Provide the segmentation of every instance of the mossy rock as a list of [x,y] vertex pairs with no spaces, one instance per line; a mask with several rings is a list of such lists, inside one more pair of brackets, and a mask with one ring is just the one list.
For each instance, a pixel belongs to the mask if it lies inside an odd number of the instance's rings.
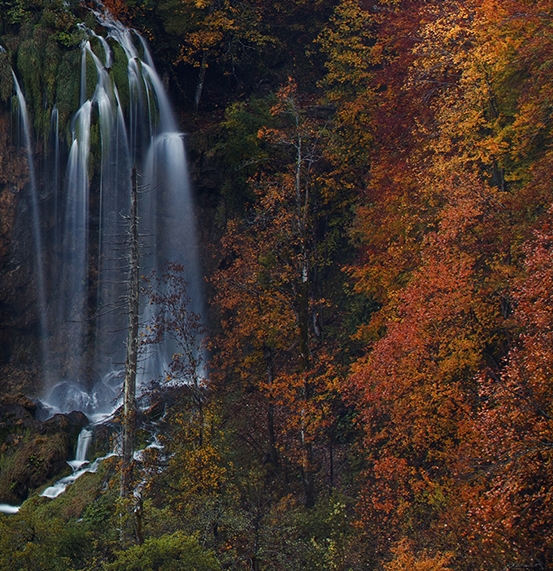
[[95,426],[92,428],[93,434],[88,450],[87,458],[89,461],[93,461],[98,458],[105,456],[113,450],[114,446],[114,439],[118,437],[119,432],[117,427],[110,425],[101,424]]
[[71,471],[66,463],[69,452],[69,439],[66,433],[48,434],[29,434],[11,454],[4,455],[2,459],[2,466],[0,470],[0,501],[18,505],[27,498],[31,490],[35,489],[54,476],[67,474]]
[[20,394],[14,397],[5,397],[0,403],[0,435],[2,439],[2,446],[0,450],[0,503],[4,502],[14,504],[22,503],[30,493],[52,478],[67,475],[70,471],[67,460],[73,456],[79,433],[88,423],[87,417],[82,412],[74,412],[67,414],[59,414],[44,422],[35,421],[32,415],[37,406],[32,401]]
[[[113,457],[101,462],[96,472],[88,472],[79,477],[75,482],[67,487],[64,493],[53,499],[40,497],[29,499],[24,505],[30,504],[37,513],[43,514],[45,518],[60,517],[65,520],[75,519],[82,519],[86,524],[91,523],[98,526],[106,525],[115,512],[116,501],[119,496],[119,488],[120,480],[118,470],[118,460]],[[48,485],[54,484],[51,480]]]

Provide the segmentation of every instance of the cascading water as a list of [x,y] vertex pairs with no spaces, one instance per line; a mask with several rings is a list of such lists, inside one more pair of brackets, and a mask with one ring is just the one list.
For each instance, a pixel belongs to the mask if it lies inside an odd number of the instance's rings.
[[[194,312],[202,313],[202,295],[192,198],[189,186],[183,135],[179,130],[161,80],[156,71],[145,40],[136,32],[96,12],[106,37],[82,27],[88,36],[81,47],[79,108],[75,110],[70,126],[68,148],[64,152],[57,108],[52,109],[50,140],[53,146],[45,170],[54,179],[49,183],[53,188],[54,230],[42,237],[28,120],[26,116],[26,137],[33,190],[33,204],[39,299],[44,339],[44,375],[47,380],[46,399],[57,409],[66,411],[78,408],[89,415],[112,409],[124,363],[127,316],[125,304],[127,267],[125,240],[130,201],[132,167],[136,166],[140,175],[139,219],[142,238],[141,272],[146,275],[170,261],[184,265]],[[171,359],[173,348],[166,343],[144,358],[139,379],[145,382],[162,375],[164,367]],[[113,65],[126,59],[127,78],[124,86],[114,80]],[[25,108],[23,94],[14,75],[22,116]],[[53,245],[47,259],[42,259],[43,241]],[[143,304],[142,323],[146,321],[151,307]]]
[[29,117],[26,102],[22,91],[16,76],[12,71],[18,106],[18,113],[21,123],[21,132],[23,136],[26,151],[29,173],[30,195],[30,209],[35,255],[34,254],[37,299],[38,303],[42,360],[46,359],[47,350],[45,345],[48,334],[46,312],[46,293],[44,271],[43,249],[40,220],[38,190],[34,162],[34,154],[31,139],[31,131]]
[[15,514],[19,512],[20,508],[20,506],[13,506],[9,504],[0,504],[0,513],[9,514]]
[[[96,472],[99,466],[100,462],[113,455],[113,454],[97,459],[90,465],[87,459],[87,452],[92,436],[92,430],[87,429],[83,429],[79,435],[75,457],[75,459],[66,462],[72,469],[72,474],[61,479],[51,486],[47,487],[40,495],[44,497],[55,498],[62,494],[69,485],[73,484],[76,480],[87,472],[92,473]],[[14,512],[5,512],[8,513],[16,513]]]

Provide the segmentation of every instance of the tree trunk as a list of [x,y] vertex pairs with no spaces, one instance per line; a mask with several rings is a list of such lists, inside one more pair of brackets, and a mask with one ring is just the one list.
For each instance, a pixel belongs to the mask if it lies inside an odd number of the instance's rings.
[[[306,404],[313,398],[313,388],[309,378],[310,361],[309,340],[309,287],[307,267],[305,265],[303,269],[302,282],[299,289],[298,302],[298,307],[300,338],[300,355],[304,377],[303,398]],[[308,436],[307,439],[303,425],[301,435],[303,451],[302,465],[301,469],[305,498],[305,505],[311,508],[315,503],[315,491],[313,465],[314,456],[313,449],[313,444]]]
[[122,446],[121,487],[121,497],[127,497],[130,493],[132,474],[132,464],[134,449],[136,414],[136,384],[138,349],[139,303],[139,254],[138,231],[137,198],[137,181],[136,168],[132,169],[132,176],[131,209],[129,219],[129,284],[128,303],[129,321],[124,384],[124,400]]
[[207,50],[204,50],[202,54],[202,60],[200,66],[198,81],[196,89],[195,98],[195,110],[198,111],[199,104],[203,90],[207,68]]
[[[269,459],[275,471],[278,467],[278,456],[276,442],[276,436],[274,422],[274,404],[269,401],[267,415],[267,423],[269,443]],[[266,347],[264,353],[265,358],[267,365],[267,381],[269,386],[272,385],[274,376],[273,367],[273,352],[270,348]]]

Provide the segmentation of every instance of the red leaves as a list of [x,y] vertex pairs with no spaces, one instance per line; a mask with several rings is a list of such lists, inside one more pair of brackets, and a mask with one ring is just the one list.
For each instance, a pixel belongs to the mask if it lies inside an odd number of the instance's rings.
[[517,307],[514,318],[523,329],[519,343],[509,354],[506,365],[500,377],[483,376],[481,380],[481,393],[485,403],[478,420],[484,443],[482,452],[485,458],[493,459],[496,468],[490,474],[489,490],[482,507],[476,510],[488,536],[498,541],[508,542],[512,556],[525,561],[536,557],[550,562],[553,555],[553,535],[550,524],[553,517],[551,483],[553,476],[553,383],[553,315],[550,310],[553,299],[553,236],[547,227],[543,232],[537,232],[535,239],[525,247],[527,276],[521,279],[513,295]]
[[478,238],[480,226],[488,221],[487,203],[490,196],[489,190],[471,176],[451,178],[442,188],[447,200],[440,214],[436,231],[428,234],[422,246],[420,267],[413,271],[409,284],[400,291],[386,311],[386,334],[373,347],[367,358],[357,364],[352,379],[361,410],[371,465],[368,475],[370,485],[365,500],[365,521],[383,518],[398,534],[403,530],[418,535],[415,522],[421,517],[431,522],[447,504],[445,498],[437,504],[430,501],[438,487],[448,489],[456,478],[459,462],[457,447],[462,439],[467,437],[467,422],[470,418],[475,388],[474,377],[483,361],[484,342],[499,316],[482,289],[487,264]]
[[[366,353],[353,366],[347,393],[364,437],[365,471],[360,505],[361,523],[371,542],[389,561],[388,569],[504,568],[513,564],[551,566],[551,485],[553,341],[553,236],[541,222],[551,199],[551,81],[550,2],[380,0],[375,3],[342,0],[318,41],[328,57],[327,78],[320,84],[336,112],[324,126],[310,116],[293,80],[278,92],[270,123],[257,133],[271,151],[250,183],[255,202],[247,220],[228,224],[224,260],[214,279],[223,316],[219,358],[228,385],[239,386],[252,417],[267,410],[280,453],[305,476],[315,464],[313,450],[328,438],[336,402],[346,390],[336,382],[339,351],[315,326],[316,313],[329,307],[321,276],[328,262],[336,264],[339,256],[324,258],[320,231],[339,204],[350,209],[354,192],[359,203],[352,235],[359,248],[358,262],[347,269],[354,289],[382,308],[358,329],[356,341],[366,341]],[[536,227],[541,228],[524,251],[522,245]]]

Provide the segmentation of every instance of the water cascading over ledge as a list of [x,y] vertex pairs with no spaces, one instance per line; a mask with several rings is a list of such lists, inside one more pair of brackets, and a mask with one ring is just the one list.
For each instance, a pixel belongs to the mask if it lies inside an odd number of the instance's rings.
[[[127,218],[130,206],[131,172],[134,165],[139,173],[139,218],[141,238],[141,273],[147,275],[171,261],[184,265],[193,311],[202,313],[202,293],[192,198],[188,176],[183,135],[179,130],[162,82],[157,73],[146,42],[138,33],[99,13],[95,13],[99,27],[94,31],[81,25],[83,40],[80,47],[80,63],[73,71],[80,76],[78,102],[66,130],[61,124],[58,107],[53,104],[49,121],[48,147],[44,154],[41,172],[34,173],[34,164],[29,160],[32,186],[29,224],[33,224],[35,269],[42,341],[42,365],[46,398],[62,410],[78,409],[90,413],[110,409],[122,378],[126,334]],[[171,358],[174,348],[163,344],[142,360],[139,375],[145,381],[159,377]],[[35,154],[29,125],[33,125],[33,118],[27,116],[24,83],[18,88],[20,123],[27,126],[25,142],[29,159]],[[48,201],[39,200],[40,175],[43,187],[50,188]],[[146,323],[151,308],[143,304],[142,323]]]

